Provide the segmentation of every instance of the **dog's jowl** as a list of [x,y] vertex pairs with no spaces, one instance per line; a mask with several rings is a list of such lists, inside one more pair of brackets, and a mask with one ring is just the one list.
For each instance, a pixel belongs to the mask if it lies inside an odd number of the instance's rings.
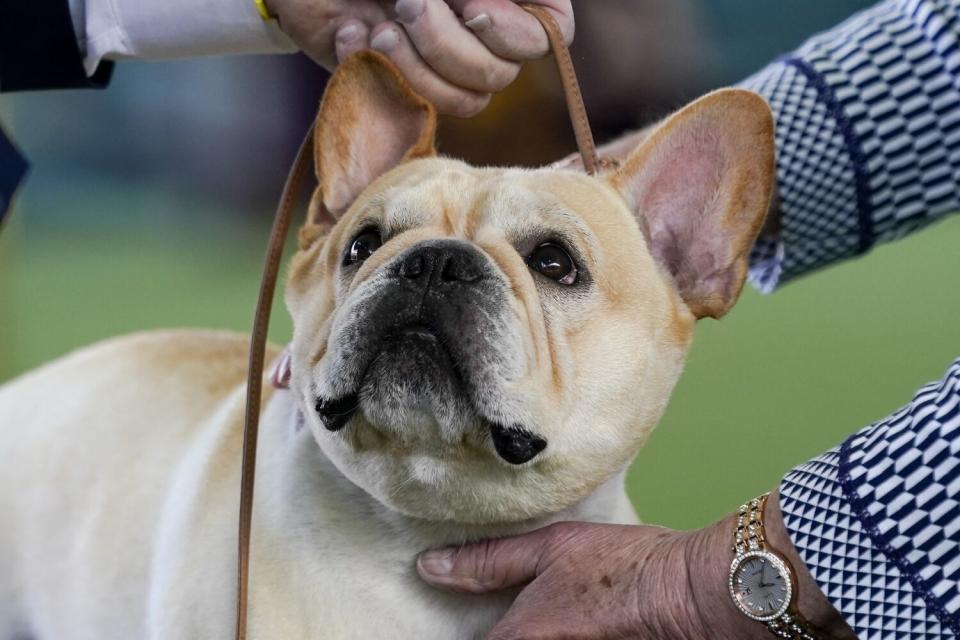
[[[726,90],[708,94],[661,123],[618,168],[594,177],[558,169],[477,168],[433,153],[434,112],[381,57],[363,52],[343,63],[329,84],[315,129],[317,188],[285,286],[286,303],[294,322],[289,388],[265,392],[253,522],[249,638],[479,638],[508,607],[511,594],[473,598],[429,590],[415,576],[414,557],[424,549],[537,528],[557,519],[633,522],[636,518],[622,487],[625,468],[656,425],[681,370],[697,318],[723,316],[740,295],[748,253],[768,207],[773,178],[771,117],[763,100],[745,91]],[[119,338],[87,348],[0,387],[0,638],[202,640],[231,637],[234,622],[236,523],[247,338],[238,335],[197,331],[166,331]]]

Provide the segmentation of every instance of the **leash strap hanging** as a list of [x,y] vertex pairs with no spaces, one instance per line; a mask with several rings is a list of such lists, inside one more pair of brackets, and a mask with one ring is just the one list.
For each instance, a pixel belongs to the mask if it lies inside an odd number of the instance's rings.
[[[312,164],[314,127],[312,123],[299,149],[284,186],[271,230],[254,318],[249,355],[243,439],[238,534],[236,620],[234,640],[246,640],[249,585],[250,545],[256,459],[266,341],[270,315],[285,241],[289,229],[297,195]],[[572,61],[562,33],[554,17],[544,7],[525,3],[522,7],[539,20],[545,30],[557,64],[577,144],[585,171],[591,175],[607,166],[608,162],[598,158]]]
[[250,541],[258,433],[266,342],[270,316],[283,250],[297,196],[307,173],[312,165],[314,127],[312,123],[300,146],[290,172],[287,177],[271,230],[255,313],[249,355],[243,441],[238,536],[238,571],[235,639],[245,640],[248,600]]

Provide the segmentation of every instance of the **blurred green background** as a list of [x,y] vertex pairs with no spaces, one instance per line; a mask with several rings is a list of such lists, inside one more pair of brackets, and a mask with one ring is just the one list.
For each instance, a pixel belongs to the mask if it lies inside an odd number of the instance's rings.
[[[250,324],[272,204],[300,133],[314,107],[323,78],[303,60],[240,59],[122,65],[107,92],[0,96],[0,116],[32,160],[33,170],[0,235],[0,382],[77,347],[116,334],[168,326],[220,327],[245,331]],[[851,432],[892,412],[925,382],[940,377],[952,359],[960,355],[960,218],[952,218],[867,256],[802,279],[767,297],[747,290],[735,311],[721,322],[704,321],[667,414],[630,472],[630,491],[645,521],[680,527],[701,526],[776,483],[785,470],[841,442]],[[783,2],[730,2],[645,3],[645,24],[686,19],[686,49],[677,49],[678,37],[646,45],[644,63],[661,74],[618,90],[636,96],[633,116],[614,102],[594,101],[590,113],[602,136],[641,122],[710,88],[733,82],[864,4],[860,2]],[[440,145],[458,156],[487,158],[491,149],[505,148],[504,163],[522,146],[469,140],[472,123],[451,124]],[[511,105],[544,84],[527,77],[487,115],[499,129]],[[597,44],[576,56],[585,87],[598,83],[589,66],[601,59]],[[280,344],[290,335],[290,321],[278,302],[270,336]],[[610,18],[584,15],[583,41],[591,44],[590,23]],[[631,2],[589,4],[635,9]],[[567,128],[551,134],[570,145]],[[597,85],[593,97],[611,87]]]

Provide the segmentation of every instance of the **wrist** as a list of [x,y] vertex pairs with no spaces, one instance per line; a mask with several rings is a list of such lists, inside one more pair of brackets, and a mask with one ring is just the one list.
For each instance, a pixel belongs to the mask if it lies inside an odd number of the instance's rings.
[[[750,619],[737,609],[733,602],[728,589],[730,566],[733,560],[733,533],[736,523],[736,514],[730,514],[718,522],[694,533],[688,542],[687,561],[690,596],[700,627],[711,632],[710,637],[718,638],[770,640],[774,637],[764,624]],[[764,515],[764,533],[769,547],[786,559],[793,570],[796,581],[795,607],[803,617],[820,632],[818,638],[825,640],[855,640],[856,636],[819,589],[791,542],[780,512],[778,492],[774,492],[769,496]]]
[[695,532],[690,538],[687,554],[687,564],[690,598],[701,628],[708,632],[704,637],[735,640],[769,640],[773,637],[763,624],[747,618],[734,605],[728,590],[728,578],[734,555],[732,542],[737,514],[730,514],[716,523]]

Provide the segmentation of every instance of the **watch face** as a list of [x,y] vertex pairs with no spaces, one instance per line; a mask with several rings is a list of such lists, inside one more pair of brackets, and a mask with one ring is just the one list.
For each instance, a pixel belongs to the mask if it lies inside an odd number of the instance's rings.
[[772,620],[783,614],[789,606],[792,594],[792,586],[786,566],[780,559],[771,553],[760,551],[752,551],[735,561],[730,577],[730,591],[737,606],[747,615],[757,620]]

